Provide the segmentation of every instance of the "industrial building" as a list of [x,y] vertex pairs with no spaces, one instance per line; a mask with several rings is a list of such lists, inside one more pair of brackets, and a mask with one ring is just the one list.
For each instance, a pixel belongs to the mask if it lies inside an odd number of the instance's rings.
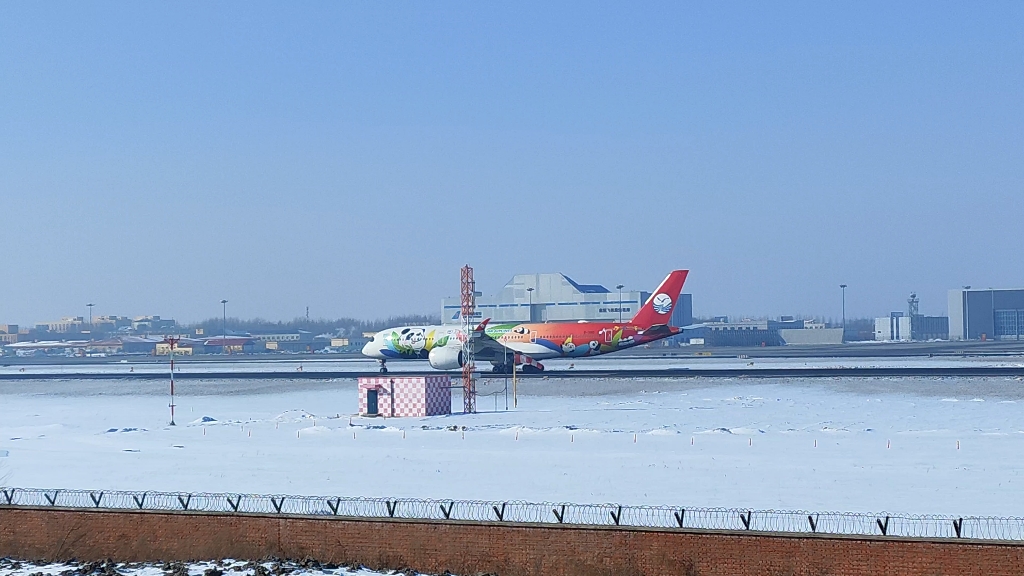
[[0,324],[0,346],[7,344],[11,344],[19,342],[21,339],[21,331],[18,325],[14,324]]
[[875,319],[874,326],[874,338],[877,341],[894,342],[908,342],[912,340],[911,319],[909,316],[905,316],[902,312],[892,312],[889,317],[880,317]]
[[298,330],[293,333],[271,334],[256,334],[252,336],[258,347],[268,351],[309,352],[313,350],[314,346],[314,335],[310,332],[302,330]]
[[161,340],[157,338],[125,336],[107,340],[97,341],[77,340],[55,341],[25,341],[4,346],[6,350],[13,352],[20,356],[43,355],[84,355],[88,353],[117,354],[153,354]]
[[154,332],[158,333],[176,330],[177,325],[174,319],[163,319],[159,316],[140,316],[134,318],[131,323],[131,328],[134,333],[150,333]]
[[[477,296],[475,320],[491,319],[495,323],[508,322],[603,321],[612,322],[629,320],[650,296],[650,292],[617,288],[611,289],[595,284],[580,284],[564,274],[557,273],[517,274],[496,294]],[[673,311],[670,321],[670,325],[682,327],[692,323],[692,295],[682,294]],[[444,324],[461,324],[461,306],[459,297],[443,298],[441,313]]]
[[796,319],[792,316],[783,316],[776,320],[744,320],[730,322],[727,317],[718,317],[710,322],[689,326],[684,331],[681,339],[683,343],[711,346],[725,346],[758,347],[807,344],[839,344],[843,342],[843,328],[829,328],[819,322]]
[[83,316],[71,316],[67,317],[62,317],[61,320],[48,322],[37,323],[35,327],[38,331],[63,334],[68,333],[80,333],[86,324]]
[[901,312],[893,312],[887,317],[875,318],[874,339],[878,341],[901,342],[937,340],[946,340],[950,338],[950,323],[948,317],[923,315],[919,313],[919,305],[920,301],[916,293],[912,293],[907,301],[908,305],[907,313]]
[[1024,289],[989,289],[979,290],[966,287],[958,290],[950,290],[948,307],[949,321],[949,339],[954,340],[1021,340],[1024,335]]

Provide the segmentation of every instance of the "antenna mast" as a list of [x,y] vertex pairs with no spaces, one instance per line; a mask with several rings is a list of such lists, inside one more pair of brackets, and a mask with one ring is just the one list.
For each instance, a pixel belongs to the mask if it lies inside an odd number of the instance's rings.
[[462,376],[464,403],[464,413],[476,413],[476,388],[474,374],[473,334],[475,318],[475,285],[473,268],[467,264],[461,270],[461,312],[463,339],[463,357]]

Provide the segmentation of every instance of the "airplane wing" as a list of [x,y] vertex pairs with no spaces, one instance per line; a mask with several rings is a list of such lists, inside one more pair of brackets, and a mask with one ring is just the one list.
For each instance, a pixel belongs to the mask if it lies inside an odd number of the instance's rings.
[[489,317],[480,323],[473,331],[470,337],[473,347],[473,351],[474,357],[478,360],[503,362],[506,356],[510,358],[514,355],[513,351],[508,349],[486,333],[486,326],[491,321]]
[[642,334],[646,336],[654,336],[663,337],[673,335],[678,333],[681,329],[663,324],[659,324],[642,331]]

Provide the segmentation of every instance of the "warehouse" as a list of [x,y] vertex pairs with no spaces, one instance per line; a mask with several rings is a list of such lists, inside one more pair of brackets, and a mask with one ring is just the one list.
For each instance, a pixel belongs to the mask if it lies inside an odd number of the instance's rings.
[[989,289],[979,290],[966,287],[962,289],[949,291],[949,336],[951,340],[1021,340],[1024,335],[1024,289]]
[[[566,275],[558,273],[517,274],[496,294],[478,296],[476,300],[476,321],[490,318],[492,322],[608,321],[629,321],[650,296],[650,292],[626,289],[621,284],[612,289],[596,284],[581,284]],[[692,295],[682,294],[671,315],[670,324],[676,326],[686,326],[692,323]],[[441,313],[444,324],[461,324],[460,300],[457,296],[443,299]]]
[[754,320],[749,319],[731,322],[727,317],[718,317],[711,321],[686,327],[678,341],[686,343],[713,346],[764,347],[768,346],[842,344],[843,338],[843,328],[831,328],[822,323],[809,320],[797,319],[792,316],[782,316],[777,320],[766,319]]

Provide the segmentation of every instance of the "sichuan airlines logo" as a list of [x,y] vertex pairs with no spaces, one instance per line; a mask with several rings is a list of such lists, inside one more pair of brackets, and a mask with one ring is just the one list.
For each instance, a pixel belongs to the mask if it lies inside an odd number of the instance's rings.
[[673,301],[669,295],[661,293],[654,297],[652,305],[656,313],[663,315],[669,313],[672,307]]

